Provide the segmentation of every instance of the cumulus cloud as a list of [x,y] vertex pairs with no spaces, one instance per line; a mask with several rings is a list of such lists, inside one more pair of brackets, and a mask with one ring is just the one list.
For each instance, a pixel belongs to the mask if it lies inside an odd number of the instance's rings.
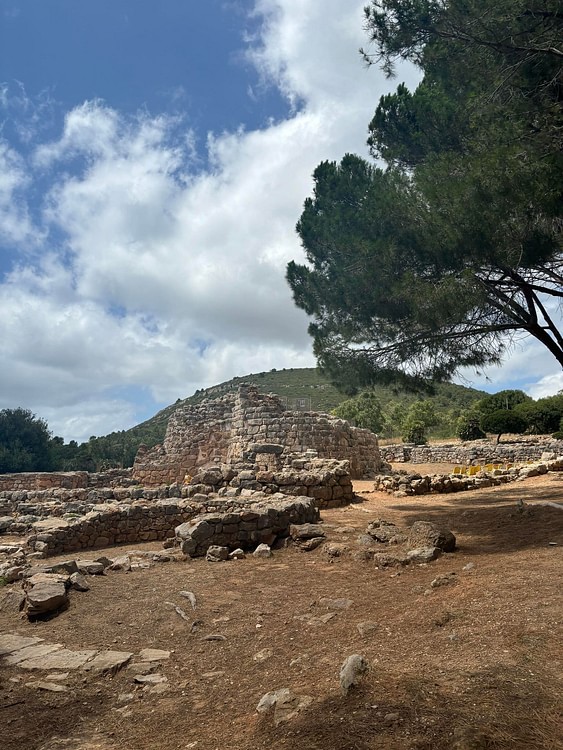
[[24,161],[19,154],[4,141],[0,140],[0,243],[7,245],[13,244],[20,246],[29,244],[34,245],[39,239],[39,235],[30,217],[27,203],[24,192],[29,186],[30,180]]
[[[156,408],[204,387],[247,372],[314,365],[305,315],[294,307],[284,276],[288,260],[303,257],[294,229],[305,197],[311,192],[313,168],[323,159],[339,159],[347,150],[366,154],[366,128],[381,92],[395,87],[374,70],[364,69],[357,50],[362,45],[362,2],[347,4],[332,0],[257,0],[255,12],[262,23],[246,54],[266,84],[278,87],[294,107],[289,115],[258,130],[196,135],[178,115],[124,114],[100,101],[88,101],[68,112],[56,138],[36,138],[34,150],[20,154],[6,143],[0,148],[0,227],[11,240],[39,244],[40,257],[21,256],[0,284],[0,355],[11,367],[0,370],[0,408],[23,405],[46,417],[55,433],[79,440],[135,424],[151,402]],[[42,195],[35,225],[30,218],[25,198],[34,190]],[[408,67],[401,78],[414,85],[415,73]]]

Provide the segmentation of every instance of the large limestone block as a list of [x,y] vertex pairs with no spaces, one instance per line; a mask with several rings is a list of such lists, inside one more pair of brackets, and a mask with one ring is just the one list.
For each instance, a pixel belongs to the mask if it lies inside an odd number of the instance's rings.
[[60,581],[53,581],[36,584],[31,590],[27,592],[27,612],[28,616],[35,616],[58,610],[67,603],[68,599],[66,587],[64,583]]

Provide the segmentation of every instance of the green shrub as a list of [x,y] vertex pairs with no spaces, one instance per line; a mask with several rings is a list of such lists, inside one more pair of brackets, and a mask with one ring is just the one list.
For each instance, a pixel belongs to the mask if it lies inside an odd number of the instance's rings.
[[470,441],[480,439],[485,437],[485,434],[480,427],[480,415],[476,413],[464,413],[458,419],[456,425],[456,433],[457,437],[464,441]]
[[408,443],[413,443],[419,445],[426,444],[427,440],[426,430],[427,428],[425,423],[421,420],[411,419],[407,418],[403,426],[403,430],[402,441]]

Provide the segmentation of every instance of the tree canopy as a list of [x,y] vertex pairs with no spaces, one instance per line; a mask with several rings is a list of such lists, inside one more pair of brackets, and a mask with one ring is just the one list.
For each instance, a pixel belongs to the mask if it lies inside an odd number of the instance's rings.
[[5,409],[0,411],[0,473],[24,472],[29,471],[49,471],[53,469],[50,441],[50,433],[46,422],[35,416],[30,410],[19,408],[14,409]]
[[394,93],[381,98],[368,130],[371,155],[388,163],[385,169],[349,153],[339,162],[322,162],[314,172],[314,194],[306,200],[297,228],[306,254],[307,264],[289,263],[287,276],[296,303],[313,318],[310,328],[319,365],[341,386],[396,381],[418,385],[426,381],[447,379],[461,367],[499,364],[511,343],[523,334],[537,338],[563,367],[563,340],[557,319],[563,294],[563,177],[563,50],[563,14],[558,3],[547,0],[379,0],[366,7],[366,30],[373,46],[363,55],[391,73],[397,60],[409,60],[420,67],[424,78],[413,93],[402,83]]

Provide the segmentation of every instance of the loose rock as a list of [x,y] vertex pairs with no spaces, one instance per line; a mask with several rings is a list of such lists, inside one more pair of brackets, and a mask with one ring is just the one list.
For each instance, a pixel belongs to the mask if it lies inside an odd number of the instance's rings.
[[368,670],[368,662],[363,656],[356,654],[347,657],[341,667],[339,677],[341,691],[345,697],[349,693],[350,688],[358,684],[362,676]]

